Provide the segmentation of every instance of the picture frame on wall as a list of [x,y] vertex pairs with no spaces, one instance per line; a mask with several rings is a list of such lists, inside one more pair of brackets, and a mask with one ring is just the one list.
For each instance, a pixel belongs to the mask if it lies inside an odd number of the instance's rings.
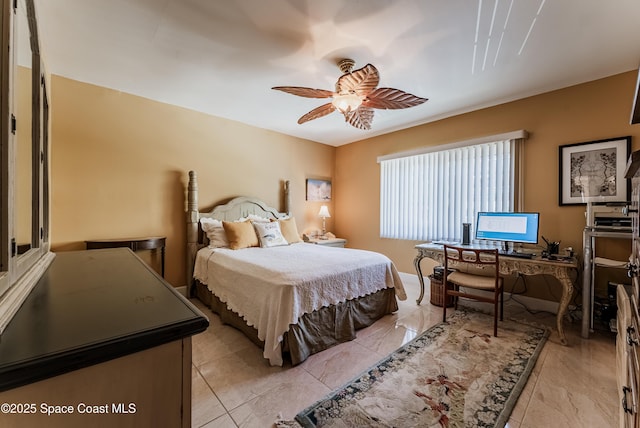
[[331,195],[332,185],[330,180],[318,179],[306,179],[306,201],[331,201]]
[[630,189],[629,180],[624,177],[627,161],[631,148],[631,136],[620,137],[559,146],[559,205],[577,205],[592,202],[627,202],[630,197]]

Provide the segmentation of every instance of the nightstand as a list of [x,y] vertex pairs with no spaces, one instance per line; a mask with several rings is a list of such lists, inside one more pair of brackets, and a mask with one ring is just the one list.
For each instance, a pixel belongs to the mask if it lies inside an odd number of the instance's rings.
[[308,241],[306,241],[307,243],[320,245],[334,247],[339,247],[344,248],[346,244],[346,239],[339,238],[325,239],[321,239],[313,238]]

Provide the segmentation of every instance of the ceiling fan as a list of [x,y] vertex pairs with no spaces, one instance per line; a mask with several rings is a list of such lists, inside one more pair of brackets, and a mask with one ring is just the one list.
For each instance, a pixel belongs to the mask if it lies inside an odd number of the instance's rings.
[[343,59],[338,62],[339,69],[344,73],[337,81],[335,91],[291,86],[278,86],[273,89],[299,96],[310,98],[332,98],[331,102],[320,106],[305,114],[298,121],[298,125],[327,115],[337,110],[344,115],[346,122],[359,129],[369,130],[374,116],[374,109],[403,109],[422,104],[428,100],[394,88],[377,88],[379,81],[379,72],[373,65],[369,64],[359,69],[352,71],[355,62],[350,59]]

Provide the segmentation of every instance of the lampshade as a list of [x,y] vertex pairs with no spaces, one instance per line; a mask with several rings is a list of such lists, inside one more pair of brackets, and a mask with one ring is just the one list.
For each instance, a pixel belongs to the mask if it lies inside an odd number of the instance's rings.
[[326,218],[331,217],[327,206],[326,205],[322,205],[318,214],[319,217]]
[[339,94],[335,96],[332,101],[333,106],[337,108],[340,112],[345,113],[355,110],[362,104],[362,98],[356,94],[350,93],[344,94]]

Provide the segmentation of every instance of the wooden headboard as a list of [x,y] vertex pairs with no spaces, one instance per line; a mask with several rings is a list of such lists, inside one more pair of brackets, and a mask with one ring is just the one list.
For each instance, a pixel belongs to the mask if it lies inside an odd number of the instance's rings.
[[187,279],[188,288],[192,283],[193,271],[197,251],[208,244],[206,236],[201,230],[199,220],[204,217],[225,221],[234,221],[252,214],[267,218],[281,218],[290,214],[289,180],[284,182],[284,210],[281,212],[256,198],[243,196],[237,197],[224,204],[215,206],[210,212],[199,212],[198,203],[198,190],[197,175],[195,171],[189,171],[189,178],[187,196]]

